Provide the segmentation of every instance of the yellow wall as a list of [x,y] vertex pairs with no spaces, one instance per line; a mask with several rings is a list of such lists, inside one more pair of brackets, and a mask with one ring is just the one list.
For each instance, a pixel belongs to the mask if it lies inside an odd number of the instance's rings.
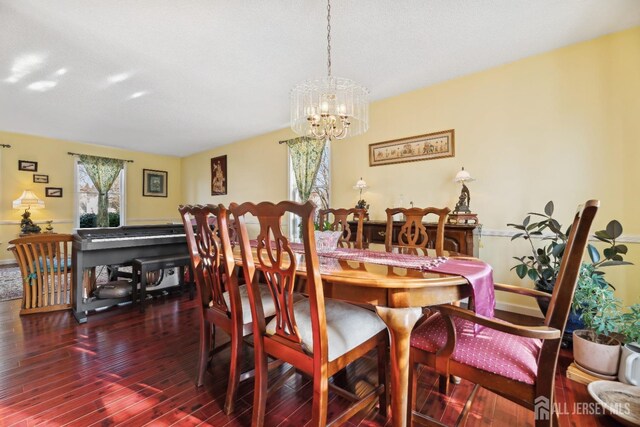
[[[353,206],[358,198],[352,187],[361,175],[372,187],[363,195],[370,204],[372,219],[384,219],[384,208],[394,205],[402,192],[406,206],[410,200],[417,206],[454,206],[460,189],[452,180],[462,165],[478,180],[469,185],[472,197],[471,204],[489,234],[507,230],[506,223],[519,221],[530,211],[540,211],[548,200],[554,200],[558,219],[565,225],[569,223],[577,205],[590,198],[598,198],[603,203],[593,229],[602,229],[612,217],[622,222],[626,236],[640,237],[640,199],[636,196],[640,181],[640,51],[640,32],[637,28],[581,43],[377,102],[371,105],[370,130],[362,136],[333,143],[332,148],[332,205]],[[289,130],[283,129],[184,158],[182,164],[184,201],[191,203],[271,200],[276,201],[287,197],[287,169],[286,148],[276,142],[293,136]],[[456,131],[456,156],[452,158],[376,167],[368,166],[368,144],[452,128]],[[496,280],[519,283],[509,268],[513,265],[512,255],[527,255],[527,247],[506,237],[484,236],[480,256],[494,266]],[[618,289],[617,294],[627,304],[640,301],[640,244],[629,244],[629,258],[636,266],[609,268],[607,274]],[[230,178],[228,196],[209,196],[210,157],[227,153]],[[527,304],[526,300],[501,298],[515,304]]]
[[[41,210],[33,210],[31,218],[37,223],[53,219],[54,231],[66,233],[73,229],[74,183],[74,157],[67,154],[69,152],[135,160],[127,164],[126,187],[126,220],[129,225],[179,221],[177,207],[180,202],[181,160],[177,157],[154,155],[145,153],[13,133],[0,132],[0,143],[12,145],[9,149],[0,149],[0,240],[0,260],[7,260],[13,257],[6,250],[8,240],[18,237],[21,211],[13,210],[11,206],[14,199],[18,198],[24,189],[32,189],[45,203],[45,208]],[[168,171],[168,198],[142,197],[142,169],[154,169]],[[49,184],[33,184],[33,172],[18,171],[18,160],[38,161],[38,174],[49,175]],[[49,198],[43,196],[46,186],[63,188],[63,198]]]

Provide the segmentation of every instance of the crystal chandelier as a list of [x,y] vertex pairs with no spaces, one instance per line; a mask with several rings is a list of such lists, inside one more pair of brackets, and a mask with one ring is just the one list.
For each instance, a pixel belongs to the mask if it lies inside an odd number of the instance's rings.
[[335,139],[342,139],[348,136],[355,136],[368,131],[368,89],[349,79],[331,76],[331,11],[330,0],[327,1],[327,77],[312,80],[308,80],[297,85],[291,90],[291,127],[293,131],[300,135],[329,141]]

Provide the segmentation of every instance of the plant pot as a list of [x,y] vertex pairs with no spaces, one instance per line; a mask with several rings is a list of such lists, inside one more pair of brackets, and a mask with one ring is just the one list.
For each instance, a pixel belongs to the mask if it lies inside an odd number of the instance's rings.
[[[578,365],[596,373],[609,376],[613,376],[617,374],[620,357],[621,345],[619,341],[611,338],[609,343],[601,343],[592,341],[588,338],[593,335],[592,331],[583,329],[573,331],[573,353],[575,361]],[[598,339],[606,342],[610,338],[600,335]]]

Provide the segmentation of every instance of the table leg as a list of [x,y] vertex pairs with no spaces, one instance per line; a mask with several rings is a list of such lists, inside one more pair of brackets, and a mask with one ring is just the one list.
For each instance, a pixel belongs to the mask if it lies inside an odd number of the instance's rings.
[[376,306],[376,312],[385,323],[389,329],[391,338],[390,345],[391,367],[391,409],[392,425],[395,427],[403,427],[411,424],[407,418],[408,410],[409,371],[410,337],[414,325],[422,315],[422,309],[417,307],[415,308],[393,308]]

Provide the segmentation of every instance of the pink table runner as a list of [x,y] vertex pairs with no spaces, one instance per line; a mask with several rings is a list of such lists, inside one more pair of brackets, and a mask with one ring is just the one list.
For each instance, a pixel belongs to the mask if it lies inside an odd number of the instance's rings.
[[318,256],[334,258],[345,260],[372,263],[404,268],[416,269],[421,271],[463,276],[470,284],[472,288],[474,306],[477,314],[488,317],[494,317],[495,297],[494,293],[492,269],[488,264],[478,260],[472,260],[441,257],[436,258],[409,254],[342,248],[338,248],[332,251],[322,252]]
[[[319,252],[318,256],[351,261],[371,263],[403,268],[415,269],[420,271],[463,276],[471,285],[475,310],[477,314],[490,318],[494,317],[495,297],[493,283],[493,274],[492,269],[488,264],[478,260],[459,259],[443,257],[431,257],[389,252],[342,248],[336,248],[336,250]],[[292,250],[300,253],[304,253],[304,246],[299,243],[290,242]],[[251,246],[257,246],[257,240],[251,240]]]

